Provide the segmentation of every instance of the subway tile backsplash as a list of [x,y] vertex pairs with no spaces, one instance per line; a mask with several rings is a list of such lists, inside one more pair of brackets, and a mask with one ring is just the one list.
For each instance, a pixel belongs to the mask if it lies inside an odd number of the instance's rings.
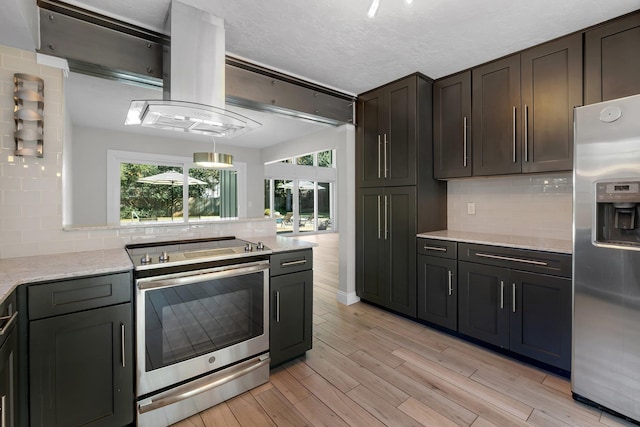
[[[198,224],[154,225],[125,228],[95,228],[62,230],[62,181],[63,117],[62,113],[64,78],[61,70],[36,63],[36,54],[0,45],[0,259],[27,256],[94,250],[121,248],[128,243],[149,240],[163,240],[231,235],[248,238],[262,236],[275,235],[275,221],[261,218]],[[45,80],[45,141],[43,158],[15,156],[13,109],[13,73],[28,73],[37,75]]]
[[[571,172],[561,173],[480,178],[453,180],[448,181],[448,229],[459,231],[473,231],[491,233],[566,239],[572,239],[572,202],[573,178]],[[468,214],[470,210],[475,210],[475,214]]]

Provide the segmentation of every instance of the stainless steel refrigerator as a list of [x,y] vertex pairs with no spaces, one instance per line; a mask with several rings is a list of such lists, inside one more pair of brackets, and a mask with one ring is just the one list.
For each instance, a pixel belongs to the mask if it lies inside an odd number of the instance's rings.
[[574,117],[575,133],[573,287],[574,291],[572,365],[571,383],[574,397],[640,422],[640,95],[576,108]]

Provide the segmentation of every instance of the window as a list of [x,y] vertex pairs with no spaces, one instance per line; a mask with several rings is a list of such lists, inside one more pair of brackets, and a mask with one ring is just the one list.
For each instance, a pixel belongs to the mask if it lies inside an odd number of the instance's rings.
[[317,153],[318,161],[318,166],[321,167],[336,167],[334,166],[333,157],[333,150],[329,150],[320,152]]
[[181,222],[208,221],[240,216],[245,207],[238,201],[247,198],[238,196],[246,194],[244,190],[244,164],[238,162],[232,170],[221,170],[195,167],[189,158],[138,153],[121,152],[108,150],[108,222],[112,225],[121,225]]

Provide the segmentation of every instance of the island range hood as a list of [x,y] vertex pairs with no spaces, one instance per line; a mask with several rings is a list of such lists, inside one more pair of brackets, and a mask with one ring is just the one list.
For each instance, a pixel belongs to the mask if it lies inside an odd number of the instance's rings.
[[163,50],[163,100],[133,100],[130,105],[125,124],[134,125],[221,137],[229,137],[236,136],[261,126],[258,122],[244,116],[225,109],[225,33],[223,20],[206,11],[192,7],[179,1],[172,0],[164,30],[171,36],[170,47]]

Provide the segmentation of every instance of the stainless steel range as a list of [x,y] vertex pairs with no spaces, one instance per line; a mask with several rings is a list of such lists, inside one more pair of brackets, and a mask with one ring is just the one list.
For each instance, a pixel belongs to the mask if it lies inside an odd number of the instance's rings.
[[269,257],[271,250],[259,242],[254,243],[230,237],[126,245],[126,249],[133,262],[136,293],[137,426],[162,426],[169,425],[268,381],[269,375],[269,319],[268,315]]

